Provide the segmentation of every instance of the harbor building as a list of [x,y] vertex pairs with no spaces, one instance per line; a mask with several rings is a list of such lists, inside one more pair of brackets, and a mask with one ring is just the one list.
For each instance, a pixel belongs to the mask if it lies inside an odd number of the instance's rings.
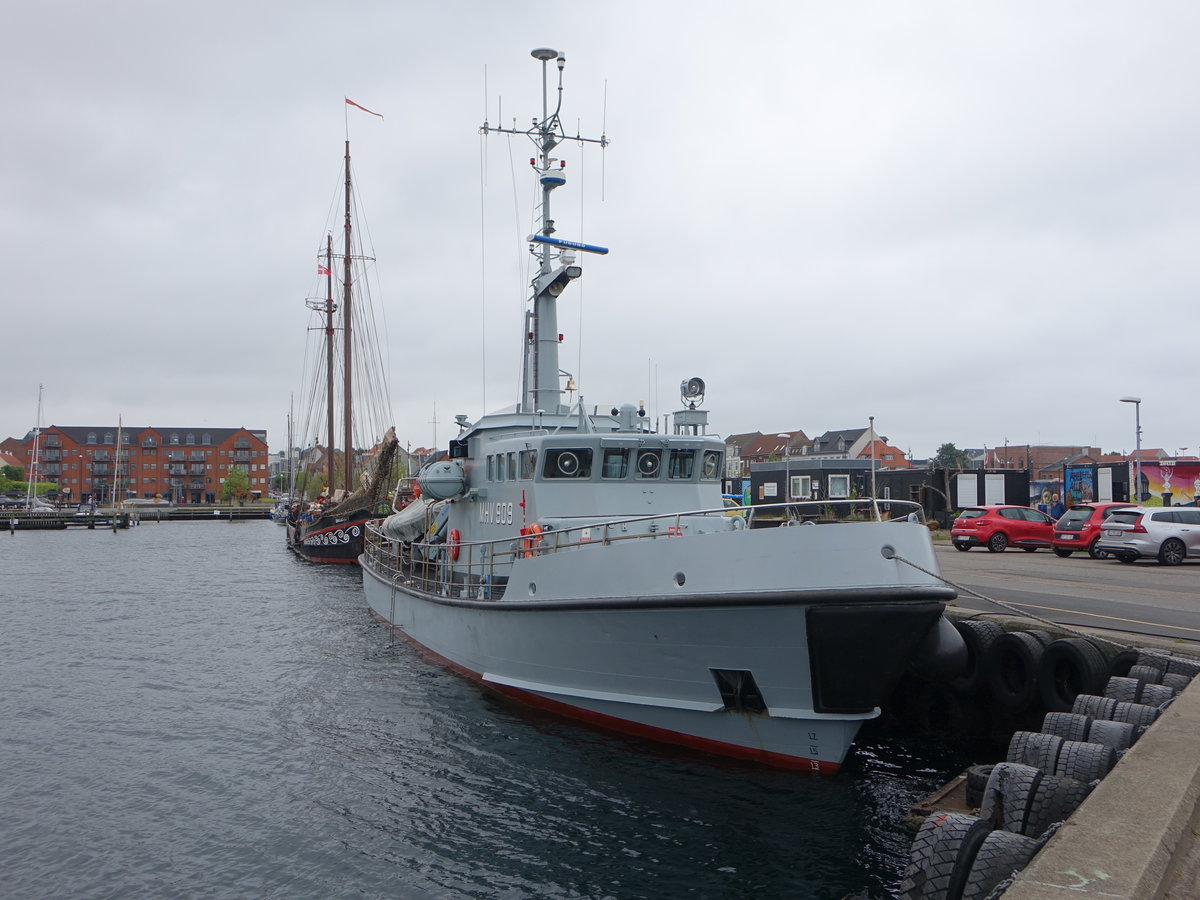
[[[124,427],[120,431],[120,448],[117,427],[49,426],[35,437],[34,431],[19,439],[10,439],[4,443],[40,483],[55,482],[60,498],[72,501],[106,503],[118,499],[161,499],[176,503],[214,503],[220,498],[225,480],[232,468],[239,466],[246,471],[251,493],[264,496],[269,488],[269,454],[265,429]],[[114,499],[114,491],[122,495]]]

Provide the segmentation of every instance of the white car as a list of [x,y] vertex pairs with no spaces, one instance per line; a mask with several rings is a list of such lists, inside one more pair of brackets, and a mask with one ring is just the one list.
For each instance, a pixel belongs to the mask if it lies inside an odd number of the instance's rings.
[[1130,563],[1144,557],[1156,557],[1162,565],[1178,565],[1189,557],[1200,557],[1200,507],[1134,507],[1115,511],[1103,524],[1103,529],[1096,546],[1098,550],[1107,552],[1122,562]]

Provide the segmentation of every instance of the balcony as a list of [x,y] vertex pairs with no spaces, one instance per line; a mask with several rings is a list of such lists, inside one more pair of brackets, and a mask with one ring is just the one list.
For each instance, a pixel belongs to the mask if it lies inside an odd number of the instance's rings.
[[107,476],[112,474],[112,467],[106,463],[94,463],[91,468],[92,476]]
[[205,465],[192,465],[189,470],[189,474],[193,476],[203,476],[206,470]]
[[48,462],[59,462],[62,458],[62,450],[48,450],[50,449],[44,451],[41,455],[42,460]]
[[182,476],[186,475],[186,466],[182,465],[170,465],[168,468],[168,473],[173,476]]

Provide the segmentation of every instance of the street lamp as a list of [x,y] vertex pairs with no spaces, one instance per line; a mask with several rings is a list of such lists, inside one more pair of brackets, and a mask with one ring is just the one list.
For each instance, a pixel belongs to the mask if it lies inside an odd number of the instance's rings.
[[876,488],[876,447],[874,427],[874,416],[869,416],[871,449],[871,495],[873,500],[877,497]]
[[1133,403],[1135,408],[1135,502],[1141,504],[1140,459],[1141,427],[1140,426],[1140,409],[1141,397],[1126,397],[1120,398],[1120,402]]

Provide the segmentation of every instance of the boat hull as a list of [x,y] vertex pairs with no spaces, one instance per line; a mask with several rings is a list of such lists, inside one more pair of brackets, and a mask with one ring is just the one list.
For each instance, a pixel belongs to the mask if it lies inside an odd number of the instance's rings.
[[309,561],[319,563],[354,565],[363,551],[367,522],[371,517],[367,510],[357,514],[332,520],[325,518],[312,522],[287,522],[287,544],[296,554]]
[[[653,594],[634,590],[626,597],[514,598],[514,586],[555,581],[549,558],[528,560],[516,565],[504,600],[429,594],[400,572],[363,558],[364,594],[374,615],[442,662],[509,697],[612,730],[781,767],[824,772],[838,770],[862,721],[874,717],[919,643],[942,613],[948,589],[920,584],[753,591],[724,589],[700,593]],[[600,582],[586,577],[587,561],[617,566],[634,548],[559,556],[574,556],[575,585]],[[685,537],[659,545],[701,562]]]

